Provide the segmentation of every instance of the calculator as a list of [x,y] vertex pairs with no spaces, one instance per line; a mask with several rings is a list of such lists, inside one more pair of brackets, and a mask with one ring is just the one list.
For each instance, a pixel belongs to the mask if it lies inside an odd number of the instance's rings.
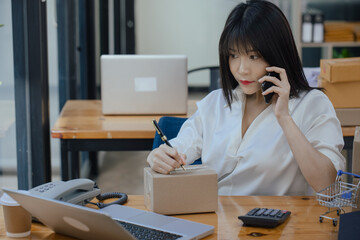
[[242,220],[245,226],[265,227],[270,228],[276,227],[282,223],[290,216],[291,212],[287,210],[274,209],[270,208],[255,208],[251,210],[247,213],[248,214],[242,216],[238,216],[238,219]]

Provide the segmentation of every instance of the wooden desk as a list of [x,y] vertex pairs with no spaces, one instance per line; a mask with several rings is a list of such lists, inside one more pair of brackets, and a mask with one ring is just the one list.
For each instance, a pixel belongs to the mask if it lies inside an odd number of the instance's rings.
[[[256,239],[253,237],[262,235],[260,239],[315,239],[319,240],[324,239],[328,240],[337,239],[339,225],[335,228],[330,220],[325,219],[323,223],[319,223],[319,215],[325,212],[327,208],[320,206],[314,197],[270,196],[220,196],[219,199],[218,211],[215,213],[175,215],[176,217],[215,226],[215,233],[203,239]],[[236,216],[245,214],[254,207],[267,207],[288,210],[292,212],[290,218],[284,223],[276,228],[268,229],[264,228],[244,227],[241,221]],[[55,234],[52,230],[38,223],[33,223],[31,231],[31,239],[74,239],[59,234]],[[144,205],[143,196],[138,195],[136,196],[129,196],[128,206],[146,210]],[[4,221],[1,207],[0,214],[0,239],[12,239],[5,236]]]
[[[134,116],[103,116],[102,111],[101,100],[68,100],[64,106],[51,132],[51,137],[61,139],[61,172],[63,181],[79,177],[79,151],[110,151],[133,150],[151,150],[155,133],[151,120],[155,119],[159,120],[160,115]],[[188,106],[188,115],[172,115],[179,117],[187,117],[196,111],[196,100],[190,100]],[[67,156],[70,151],[71,155]]]
[[[155,119],[159,120],[160,115],[152,116],[103,116],[101,109],[101,100],[68,100],[64,106],[54,126],[51,131],[52,138],[59,138],[61,142],[61,172],[63,181],[79,177],[79,151],[111,151],[134,150],[151,150],[155,132],[150,120]],[[344,149],[347,150],[348,159],[347,163],[350,168],[351,164],[353,139],[355,131],[355,127],[342,127],[345,144]],[[196,100],[190,100],[188,106],[188,115],[175,115],[179,117],[188,117],[196,111]],[[97,166],[97,160],[93,153],[92,166]]]

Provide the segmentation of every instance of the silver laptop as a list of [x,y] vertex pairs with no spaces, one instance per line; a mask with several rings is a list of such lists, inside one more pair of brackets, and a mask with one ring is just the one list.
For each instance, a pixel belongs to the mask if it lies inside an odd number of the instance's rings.
[[164,115],[179,114],[187,114],[187,108],[188,85],[187,80],[187,57],[183,55],[101,55],[101,89],[102,111],[104,115],[147,115],[160,114]]
[[[169,234],[164,239],[199,239],[208,236],[214,232],[214,227],[212,226],[173,217],[162,215],[147,211],[119,205],[111,205],[99,210],[94,209],[68,203],[39,196],[30,195],[28,191],[3,188],[4,191],[41,222],[53,230],[57,233],[62,234],[81,239],[144,239],[141,237],[135,238],[131,229],[142,228],[150,228],[155,230],[153,234],[159,234],[157,231],[161,231],[161,234]],[[155,237],[155,239],[162,239],[161,237]]]

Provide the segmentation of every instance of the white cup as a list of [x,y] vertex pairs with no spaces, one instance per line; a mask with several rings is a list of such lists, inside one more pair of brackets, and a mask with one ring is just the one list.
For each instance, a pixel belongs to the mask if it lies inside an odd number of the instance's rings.
[[3,212],[6,232],[7,236],[17,238],[25,237],[30,235],[31,231],[31,225],[32,221],[31,214],[23,208],[13,199],[8,195],[5,192],[0,199],[0,204],[3,205]]

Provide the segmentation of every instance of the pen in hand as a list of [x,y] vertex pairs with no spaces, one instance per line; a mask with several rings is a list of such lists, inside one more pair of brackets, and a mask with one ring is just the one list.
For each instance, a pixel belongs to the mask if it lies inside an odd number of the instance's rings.
[[[165,135],[164,134],[160,128],[158,124],[154,118],[152,121],[152,122],[155,128],[155,129],[159,135],[163,142],[165,142],[165,144],[172,148],[172,146]],[[183,165],[182,163],[181,165],[180,165],[183,170],[186,170]]]

